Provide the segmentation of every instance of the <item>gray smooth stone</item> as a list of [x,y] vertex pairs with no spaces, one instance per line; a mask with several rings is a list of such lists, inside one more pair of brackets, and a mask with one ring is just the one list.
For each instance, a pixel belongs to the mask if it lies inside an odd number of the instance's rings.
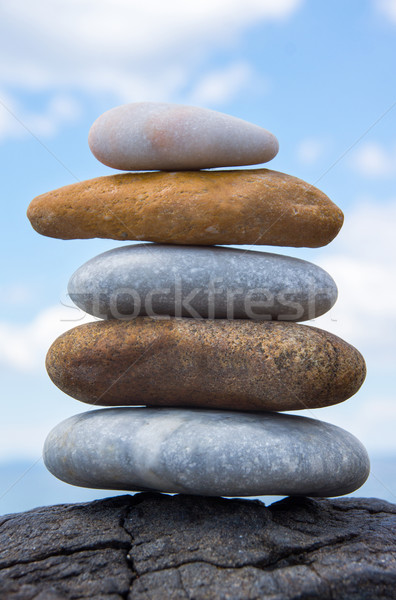
[[215,111],[197,107],[165,103],[139,102],[116,107],[104,113],[95,121],[90,130],[88,140],[91,151],[97,159],[106,165],[121,170],[194,170],[208,168],[257,164],[269,161],[278,153],[279,144],[275,136],[266,129],[232,116]]
[[276,254],[219,247],[184,246],[153,244],[139,244],[117,248],[96,256],[80,267],[71,277],[68,287],[69,294],[74,303],[88,313],[100,318],[132,319],[140,315],[204,318],[213,318],[303,321],[314,318],[330,310],[337,298],[337,288],[334,281],[327,272],[312,263],[295,258]]
[[72,484],[86,487],[128,490],[154,490],[162,492],[217,496],[293,495],[336,496],[352,492],[363,484],[369,473],[369,459],[363,445],[351,434],[333,425],[303,417],[273,413],[250,413],[193,409],[141,408],[114,408],[87,412],[69,418],[54,428],[47,438],[44,448],[44,461],[48,469],[58,478]]

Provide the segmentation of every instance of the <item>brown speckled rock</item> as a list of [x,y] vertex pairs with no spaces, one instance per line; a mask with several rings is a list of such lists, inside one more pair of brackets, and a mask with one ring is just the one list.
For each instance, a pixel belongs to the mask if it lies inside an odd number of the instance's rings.
[[47,236],[64,239],[87,238],[108,238],[122,240],[142,240],[166,243],[206,245],[221,244],[256,244],[319,247],[327,244],[339,233],[343,220],[343,213],[326,195],[313,186],[292,176],[265,169],[252,170],[222,171],[160,172],[125,174],[98,178],[70,185],[36,197],[28,207],[28,217],[36,231]]
[[152,319],[148,317],[140,317],[131,321],[101,321],[80,326],[66,332],[53,343],[47,355],[47,370],[53,382],[66,393],[84,402],[99,405],[135,405],[182,406],[247,410],[293,410],[326,406],[344,401],[358,390],[365,377],[365,361],[356,349],[332,334],[316,328],[285,322],[256,322],[237,320]]

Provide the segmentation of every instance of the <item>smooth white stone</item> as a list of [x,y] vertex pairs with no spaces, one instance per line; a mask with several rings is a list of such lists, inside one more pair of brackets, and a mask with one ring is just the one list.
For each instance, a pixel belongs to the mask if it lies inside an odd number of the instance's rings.
[[104,113],[95,121],[90,130],[88,139],[90,148],[97,159],[106,165],[121,170],[194,170],[208,168],[257,164],[269,161],[277,154],[279,145],[275,136],[265,129],[237,118],[216,111],[195,107],[163,103],[142,102],[119,106]]
[[275,413],[250,413],[194,409],[143,408],[115,408],[87,412],[67,419],[54,428],[47,438],[44,449],[44,460],[47,467],[56,477],[74,485],[97,488],[129,490],[155,490],[163,492],[218,496],[296,495],[323,496],[335,496],[352,492],[363,484],[369,474],[369,460],[363,445],[351,434],[333,425],[307,418]]
[[315,318],[331,309],[337,298],[337,286],[327,272],[312,263],[295,258],[269,253],[217,247],[184,246],[153,244],[137,244],[117,248],[96,256],[79,268],[70,279],[68,287],[69,294],[74,303],[86,312],[100,318],[130,319],[140,315],[204,318],[223,318],[301,321]]

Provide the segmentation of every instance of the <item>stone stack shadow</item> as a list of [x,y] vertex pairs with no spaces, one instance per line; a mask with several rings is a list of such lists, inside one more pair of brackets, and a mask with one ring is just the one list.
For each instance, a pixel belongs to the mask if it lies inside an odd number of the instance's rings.
[[[278,412],[320,408],[344,401],[357,392],[365,377],[365,360],[355,348],[329,332],[299,323],[318,317],[332,308],[337,298],[337,286],[329,274],[312,263],[287,256],[249,249],[253,245],[317,247],[330,243],[342,226],[343,214],[320,190],[295,177],[266,169],[227,169],[270,161],[278,152],[277,138],[261,127],[209,110],[169,104],[139,103],[111,109],[93,124],[89,137],[90,148],[100,161],[116,169],[139,172],[108,176],[70,185],[33,199],[27,214],[34,228],[41,234],[64,239],[100,237],[146,243],[124,245],[94,257],[76,271],[69,281],[69,294],[75,304],[97,320],[65,332],[49,349],[46,364],[49,377],[63,392],[86,403],[107,408],[81,413],[57,425],[45,440],[44,464],[56,477],[75,485],[105,489],[144,490],[214,496],[304,495],[333,496],[349,493],[361,486],[369,474],[369,461],[364,447],[351,433],[318,420]],[[242,250],[218,245],[243,245]]]

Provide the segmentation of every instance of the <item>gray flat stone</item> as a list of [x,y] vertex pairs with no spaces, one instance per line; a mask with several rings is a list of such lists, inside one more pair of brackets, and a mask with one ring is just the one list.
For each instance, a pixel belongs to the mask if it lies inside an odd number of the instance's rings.
[[153,490],[172,493],[219,496],[297,495],[322,496],[336,496],[351,492],[363,484],[369,474],[369,460],[363,445],[351,434],[337,427],[317,420],[274,413],[248,413],[207,410],[152,408],[115,408],[87,412],[71,417],[54,428],[47,438],[44,449],[44,461],[48,469],[58,478],[75,485],[97,488],[129,490]]
[[102,114],[93,124],[89,133],[89,146],[96,158],[107,166],[122,170],[192,170],[217,167],[246,165],[264,163],[274,158],[278,151],[278,141],[272,133],[258,126],[228,115],[207,109],[174,104],[146,102],[118,106]]
[[337,300],[337,286],[328,273],[312,263],[295,258],[275,254],[218,247],[178,246],[155,244],[138,244],[117,248],[96,256],[79,268],[71,277],[68,288],[71,299],[86,312],[100,318],[130,319],[140,315],[156,316],[160,315],[201,318],[224,318],[302,321],[315,318],[329,310]]

